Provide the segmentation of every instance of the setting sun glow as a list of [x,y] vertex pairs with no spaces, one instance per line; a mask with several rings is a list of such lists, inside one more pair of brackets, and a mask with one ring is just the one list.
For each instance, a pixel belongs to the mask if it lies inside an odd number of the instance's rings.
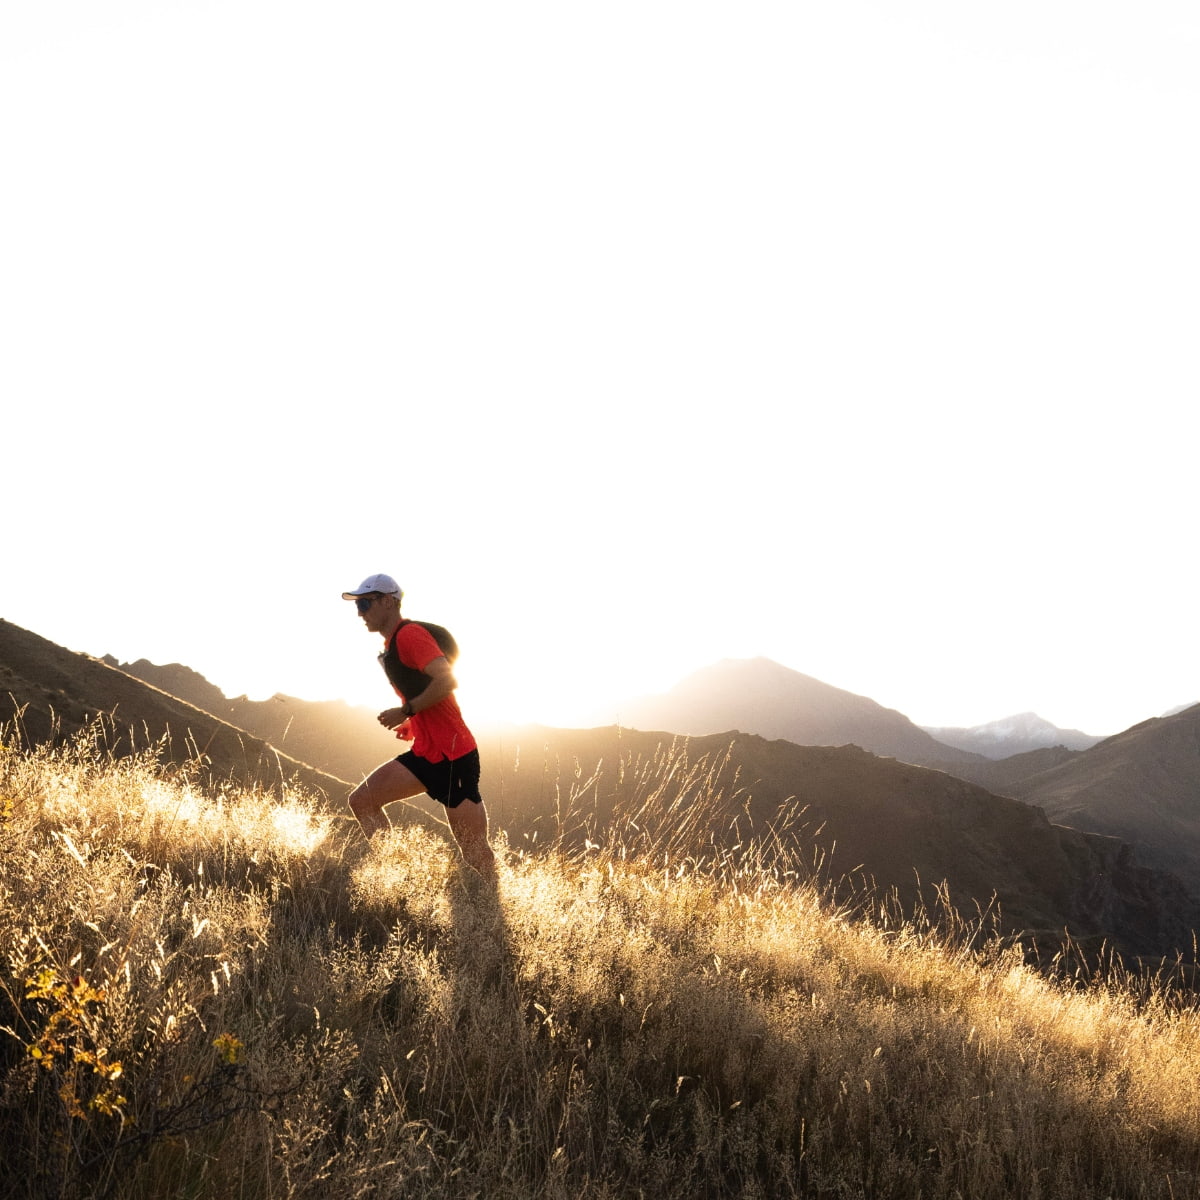
[[970,724],[1032,709],[1057,724],[1105,734],[1196,699],[1193,439],[1184,430],[1198,393],[1200,164],[1186,148],[1200,101],[1200,14],[1194,6],[903,4],[700,6],[677,3],[302,6],[266,1],[9,5],[0,42],[1,146],[9,180],[2,195],[6,527],[0,615],[73,650],[191,666],[228,694],[384,703],[375,652],[339,595],[370,571],[392,572],[407,589],[406,614],[446,624],[461,640],[461,704],[479,720],[616,721],[625,702],[721,658],[764,656],[932,724]]

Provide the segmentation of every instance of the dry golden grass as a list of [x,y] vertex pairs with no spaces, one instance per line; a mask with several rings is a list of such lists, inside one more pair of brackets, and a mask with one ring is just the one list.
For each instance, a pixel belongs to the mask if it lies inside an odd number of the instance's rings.
[[831,907],[769,840],[718,853],[706,842],[707,770],[669,753],[631,774],[628,800],[615,827],[581,853],[551,846],[534,855],[506,851],[497,894],[462,867],[449,843],[423,827],[401,827],[367,849],[353,825],[304,798],[202,789],[193,772],[163,767],[152,754],[114,761],[85,736],[59,750],[0,749],[0,1193],[8,1197],[666,1197],[1179,1197],[1200,1195],[1200,1012],[1162,984],[1126,979],[1050,981],[967,929],[950,935],[894,920],[861,921]]

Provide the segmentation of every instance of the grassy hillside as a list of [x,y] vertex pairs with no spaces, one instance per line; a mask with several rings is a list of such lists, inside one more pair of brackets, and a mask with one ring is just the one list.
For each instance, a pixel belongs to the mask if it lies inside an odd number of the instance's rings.
[[744,734],[668,739],[663,735],[611,728],[586,731],[528,727],[510,731],[506,738],[482,737],[484,793],[493,817],[522,846],[546,832],[582,846],[585,836],[607,844],[605,826],[647,773],[664,773],[663,757],[671,759],[669,798],[691,817],[699,816],[688,852],[737,844],[750,829],[774,828],[809,865],[818,865],[839,899],[850,904],[861,887],[888,893],[911,915],[936,906],[944,895],[963,913],[987,909],[998,931],[1052,956],[1060,948],[1064,927],[1080,947],[1116,949],[1129,960],[1194,959],[1192,930],[1200,927],[1200,906],[1176,878],[1139,865],[1129,844],[1050,823],[1041,809],[993,794],[950,775],[876,756],[856,747],[803,747]]
[[[671,803],[691,792],[724,792],[725,804],[712,807],[696,833],[700,851],[742,842],[748,818],[758,828],[787,825],[789,844],[810,866],[817,863],[847,903],[865,889],[883,889],[913,915],[946,897],[963,912],[987,911],[996,928],[1044,956],[1058,952],[1064,931],[1089,955],[1115,950],[1132,963],[1194,956],[1193,930],[1200,927],[1200,902],[1169,872],[1144,863],[1124,840],[1052,825],[1040,811],[971,787],[950,775],[879,757],[849,745],[805,747],[732,732],[683,739],[622,728],[571,730],[508,726],[480,732],[484,790],[493,822],[526,852],[550,842],[577,848],[589,837],[606,845],[609,816],[664,753],[673,757]],[[65,649],[0,620],[0,720],[13,719],[28,744],[86,733],[107,753],[154,745],[165,761],[188,766],[197,785],[268,787],[278,796],[304,787],[343,814],[350,785],[397,751],[397,743],[368,710],[277,696],[266,702],[226,701],[218,690],[184,665],[125,664],[128,670]],[[432,802],[409,815],[437,824]],[[1190,767],[1184,755],[1173,766],[1186,784]],[[758,665],[791,680],[797,674],[762,662]],[[870,702],[843,694],[851,706]]]
[[1157,982],[1040,977],[966,926],[951,938],[879,913],[868,923],[832,908],[770,841],[703,856],[695,836],[704,814],[663,809],[669,758],[637,780],[603,848],[507,850],[497,893],[488,893],[436,831],[413,825],[366,849],[352,825],[298,793],[202,788],[195,773],[144,755],[115,760],[84,734],[59,749],[0,750],[0,1188],[5,1197],[638,1197],[1184,1197],[1200,1189],[1200,1010]]

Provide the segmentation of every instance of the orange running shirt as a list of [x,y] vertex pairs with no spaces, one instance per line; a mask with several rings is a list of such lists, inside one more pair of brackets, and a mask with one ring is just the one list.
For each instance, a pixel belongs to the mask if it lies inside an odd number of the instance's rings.
[[[413,753],[432,762],[458,758],[477,748],[477,743],[464,721],[455,696],[451,694],[429,708],[413,715],[397,733],[411,732]],[[429,632],[417,623],[409,622],[398,629],[393,640],[396,652],[403,665],[423,672],[434,659],[444,656],[442,650]],[[401,698],[407,700],[398,689],[394,689]]]

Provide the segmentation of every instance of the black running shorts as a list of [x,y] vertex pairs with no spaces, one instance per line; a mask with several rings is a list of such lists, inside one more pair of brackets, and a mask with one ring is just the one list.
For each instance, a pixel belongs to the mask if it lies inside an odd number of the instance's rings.
[[411,749],[394,759],[417,778],[431,798],[449,808],[454,808],[464,800],[482,802],[479,789],[480,771],[480,759],[477,748],[456,759],[445,759],[435,763],[416,755]]

